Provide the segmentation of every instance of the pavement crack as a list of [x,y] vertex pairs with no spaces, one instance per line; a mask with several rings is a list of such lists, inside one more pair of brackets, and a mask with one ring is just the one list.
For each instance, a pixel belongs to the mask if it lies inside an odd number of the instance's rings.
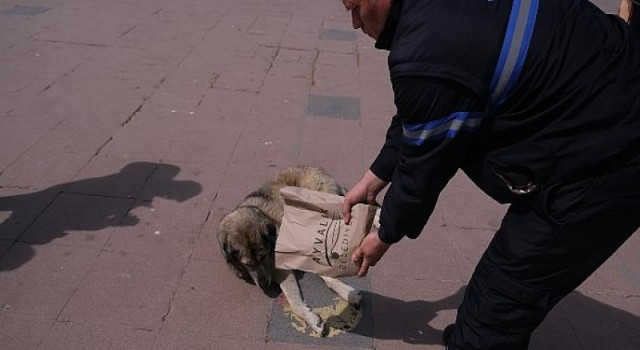
[[316,70],[316,66],[317,66],[320,53],[320,51],[318,50],[316,50],[316,54],[313,60],[312,68],[311,72],[310,81],[310,86],[312,86],[312,87],[316,85],[315,78]]
[[[19,93],[27,89],[28,88],[34,84],[31,83],[29,83],[16,89],[8,92],[10,93],[8,94],[14,94]],[[12,110],[6,113],[9,114]]]
[[90,47],[105,48],[111,47],[109,46],[111,45],[101,44],[92,43],[80,42],[76,42],[60,40],[49,40],[37,39],[33,39],[33,40],[38,42],[53,43],[63,44],[74,45]]
[[108,144],[113,140],[113,137],[109,137],[103,144],[99,146],[97,150],[93,156],[93,157],[98,156],[101,152],[107,145]]
[[150,333],[154,332],[154,330],[149,328],[140,327],[136,327],[132,329],[136,331],[150,332]]
[[[175,303],[176,297],[182,283],[182,280],[185,274],[186,274],[186,270],[189,264],[188,262],[182,269],[179,276],[177,285],[176,285],[174,291],[173,289],[172,294],[166,313],[162,316],[161,321],[163,323],[165,323],[171,312]],[[193,251],[190,252],[189,261],[190,261]]]
[[124,37],[125,36],[129,33],[141,25],[139,24],[137,24],[135,25],[123,32],[120,36],[120,37]]
[[50,89],[53,85],[53,83],[51,84],[49,84],[42,89],[39,93],[42,93]]
[[121,124],[122,127],[126,126],[135,116],[143,107],[146,100],[144,102],[139,105],[133,113],[123,122]]
[[209,80],[209,89],[213,89],[215,84],[220,76],[221,75],[217,72],[213,72]]

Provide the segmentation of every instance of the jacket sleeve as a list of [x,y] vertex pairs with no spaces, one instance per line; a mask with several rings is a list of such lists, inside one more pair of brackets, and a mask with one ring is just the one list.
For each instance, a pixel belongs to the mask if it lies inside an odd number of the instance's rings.
[[370,167],[370,170],[379,178],[387,182],[392,182],[392,177],[398,162],[400,144],[402,141],[402,127],[401,122],[397,115],[392,118],[392,119],[386,135],[386,139],[384,144],[378,155]]
[[[384,198],[381,215],[380,239],[387,243],[396,243],[405,236],[416,238],[421,232],[434,209],[439,194],[461,165],[484,115],[484,102],[469,90],[452,82],[421,77],[403,77],[392,80],[398,114],[392,120],[385,144],[380,154],[371,167],[373,172],[384,180],[391,173],[391,184]],[[391,164],[396,165],[390,173]]]

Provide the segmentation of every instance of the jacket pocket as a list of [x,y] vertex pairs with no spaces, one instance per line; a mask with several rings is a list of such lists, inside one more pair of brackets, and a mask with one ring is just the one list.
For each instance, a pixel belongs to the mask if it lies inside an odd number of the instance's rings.
[[468,159],[463,169],[469,178],[488,195],[500,203],[515,203],[532,197],[538,193],[541,188],[541,184],[536,181],[534,176],[527,169],[503,168],[493,165],[486,157],[477,159]]

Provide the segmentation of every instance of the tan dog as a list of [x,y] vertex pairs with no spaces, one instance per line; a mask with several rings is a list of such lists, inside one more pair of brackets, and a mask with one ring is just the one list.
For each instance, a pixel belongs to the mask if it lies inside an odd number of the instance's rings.
[[[324,335],[326,330],[322,319],[309,308],[303,300],[293,271],[275,269],[275,243],[283,215],[284,201],[279,192],[283,186],[296,186],[329,193],[343,195],[344,191],[339,187],[334,178],[318,167],[291,167],[282,171],[256,191],[245,197],[238,207],[224,217],[219,224],[218,233],[219,243],[228,264],[238,277],[250,283],[258,285],[267,295],[274,296],[282,291],[296,314],[304,318],[309,325],[319,334]],[[342,298],[354,305],[359,305],[362,295],[352,287],[334,278],[320,276],[328,286]]]

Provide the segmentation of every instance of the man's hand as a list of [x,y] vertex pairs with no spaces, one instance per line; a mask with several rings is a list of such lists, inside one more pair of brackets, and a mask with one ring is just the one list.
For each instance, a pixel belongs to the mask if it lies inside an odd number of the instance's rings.
[[360,203],[375,204],[377,194],[389,183],[379,178],[369,170],[368,170],[363,177],[353,188],[349,190],[342,205],[342,210],[345,223],[348,224],[351,217],[351,208],[356,204]]
[[367,273],[370,266],[375,266],[391,245],[380,240],[378,233],[374,231],[368,234],[360,245],[352,255],[351,259],[359,268],[358,273],[358,277],[364,277]]

